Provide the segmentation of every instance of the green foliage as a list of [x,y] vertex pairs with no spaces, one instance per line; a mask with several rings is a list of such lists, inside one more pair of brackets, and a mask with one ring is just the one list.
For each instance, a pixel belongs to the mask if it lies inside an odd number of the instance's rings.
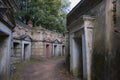
[[18,11],[18,13],[16,13],[15,17],[20,20],[27,24],[27,23],[30,19],[32,21],[34,26],[41,26],[50,30],[56,30],[60,32],[64,32],[65,31],[66,19],[67,10],[69,6],[69,0],[25,0],[27,1],[23,0],[18,0],[19,5],[21,6],[22,10]]

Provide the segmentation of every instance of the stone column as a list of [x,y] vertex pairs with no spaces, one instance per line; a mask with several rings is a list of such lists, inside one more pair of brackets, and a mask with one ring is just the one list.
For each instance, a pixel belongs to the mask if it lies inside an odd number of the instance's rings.
[[86,56],[86,51],[85,38],[85,32],[83,32],[81,36],[82,36],[82,51],[83,63],[83,79],[86,80],[87,78],[87,65],[86,61],[87,63]]
[[71,34],[70,39],[70,46],[71,44],[70,49],[70,58],[71,62],[70,60],[71,66],[71,70],[74,76],[78,76],[79,70],[80,65],[79,67],[79,62],[80,58],[79,60],[80,56],[78,45],[75,40],[74,38],[74,34],[75,33]]
[[94,23],[93,25],[94,21],[94,18],[90,17],[91,16],[84,15],[83,17],[84,23],[84,27],[85,41],[86,52],[86,56],[87,70],[87,78],[85,79],[84,80],[88,79],[86,80],[91,80],[91,62],[92,48],[93,35],[93,31]]
[[73,49],[72,51],[73,47],[73,36],[75,35],[71,34],[70,35],[70,70],[72,73],[73,67]]

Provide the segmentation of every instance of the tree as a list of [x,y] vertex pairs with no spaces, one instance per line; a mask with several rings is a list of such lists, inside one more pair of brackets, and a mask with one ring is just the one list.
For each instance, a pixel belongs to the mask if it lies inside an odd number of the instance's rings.
[[17,13],[15,17],[20,20],[27,24],[28,21],[31,20],[33,22],[34,26],[38,26],[42,25],[41,26],[50,30],[55,30],[60,32],[64,32],[65,31],[66,21],[66,17],[68,10],[67,10],[69,6],[69,0],[21,0],[23,1],[19,0],[18,1],[18,2],[20,6],[21,10]]

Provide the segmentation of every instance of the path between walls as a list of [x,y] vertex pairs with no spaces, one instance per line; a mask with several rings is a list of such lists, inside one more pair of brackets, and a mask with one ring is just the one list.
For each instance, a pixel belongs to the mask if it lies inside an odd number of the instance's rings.
[[64,59],[59,58],[57,59],[53,59],[45,61],[39,62],[35,64],[30,65],[25,67],[20,77],[21,79],[22,80],[78,80],[78,79],[74,77],[67,72],[64,67],[65,67],[64,60]]

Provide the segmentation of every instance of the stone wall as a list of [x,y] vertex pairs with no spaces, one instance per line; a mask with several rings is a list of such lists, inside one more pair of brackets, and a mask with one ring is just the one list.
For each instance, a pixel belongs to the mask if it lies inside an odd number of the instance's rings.
[[28,45],[30,49],[28,49],[29,51],[30,52],[26,54],[27,58],[26,56],[26,60],[29,60],[31,55],[28,54],[31,54],[31,36],[32,38],[31,34],[32,28],[18,21],[16,21],[16,26],[13,31],[12,36],[13,36],[12,43],[12,50],[11,61],[12,59],[11,64],[18,63],[25,60],[24,58],[23,60],[24,56],[25,52],[24,54],[25,50],[26,49],[24,49],[26,44],[28,44]]
[[10,60],[11,52],[11,43],[12,35],[12,31],[15,26],[13,15],[17,8],[15,7],[17,7],[14,2],[13,0],[9,1],[10,0],[3,1],[5,0],[0,0],[0,6],[3,6],[1,7],[0,8],[0,80],[9,80],[10,76],[10,68],[11,68],[10,64],[11,58]]
[[113,3],[117,5],[115,7],[115,5],[113,6],[117,9],[115,10],[113,10],[113,14],[115,14],[111,17],[114,18],[112,20],[114,24],[113,25],[111,29],[111,37],[110,35],[111,45],[110,43],[111,47],[111,50],[108,55],[108,59],[109,61],[108,65],[109,73],[108,71],[109,75],[107,75],[111,77],[108,79],[113,80],[120,80],[120,63],[119,65],[120,59],[120,0],[114,0],[115,2]]
[[92,70],[91,77],[92,75],[92,80],[100,80],[98,79],[102,80],[106,80],[105,78],[106,74],[106,72],[105,74],[107,67],[106,69],[106,65],[105,56],[108,54],[105,49],[106,43],[106,11],[105,13],[106,9],[106,2],[105,0],[103,1],[94,8],[90,10],[87,14],[88,14],[95,17],[94,27],[93,40],[93,47],[92,62]]
[[[46,57],[46,51],[45,46],[48,44],[50,44],[51,48],[50,52],[50,56],[52,56],[53,43],[56,39],[57,40],[62,43],[59,44],[63,45],[61,44],[65,44],[65,40],[66,40],[64,36],[63,35],[63,34],[57,32],[51,31],[48,30],[40,27],[38,28],[34,28],[32,31],[32,40],[33,38],[32,46],[32,55],[37,57],[39,57],[37,56]],[[61,50],[61,46],[59,46],[60,49],[58,50]],[[61,53],[60,51],[59,54]]]
[[[94,24],[93,35],[93,49],[92,53],[91,70],[91,80],[119,80],[120,78],[119,76],[120,72],[120,67],[119,63],[120,59],[119,56],[120,58],[119,52],[120,54],[120,38],[119,40],[120,32],[119,22],[120,20],[120,9],[119,11],[120,5],[119,6],[120,2],[119,0],[114,0],[114,3],[113,0],[102,0],[99,4],[94,7],[90,9],[86,12],[82,13],[84,15],[89,15],[95,18]],[[74,23],[76,22],[76,25],[77,25],[83,22],[80,20],[75,20]],[[75,28],[76,29],[78,28],[74,26],[74,27],[69,28],[69,26],[68,27],[68,28],[70,31]],[[78,21],[80,22],[77,23],[77,21]],[[83,16],[78,16],[81,17]],[[84,4],[83,2],[82,4]],[[79,15],[78,13],[77,15]],[[71,24],[67,24],[69,25]],[[88,80],[90,80],[89,78]],[[86,5],[87,7],[87,4]],[[117,10],[114,10],[115,9]]]
[[[94,41],[96,41],[92,44],[94,45],[93,48],[93,53],[92,70],[94,75],[92,76],[93,80],[99,79],[104,80],[119,80],[120,78],[119,76],[120,72],[120,68],[119,64],[120,58],[119,60],[120,44],[119,35],[120,37],[119,30],[119,18],[120,14],[119,14],[120,12],[119,7],[120,9],[119,3],[120,5],[120,1],[114,2],[112,1],[114,0],[110,0],[106,1],[106,7],[104,8],[106,8],[105,12],[106,10],[105,14],[103,12],[105,11],[101,11],[105,16],[103,17],[105,17],[105,21],[102,18],[101,21],[98,22],[100,22],[104,21],[105,23],[105,25],[102,29],[101,31],[99,28],[98,29],[98,31],[96,31],[94,34],[96,35],[96,39],[94,36]],[[116,6],[115,7],[118,10],[114,10],[114,6],[113,4],[115,3],[118,5]],[[101,37],[100,38],[98,37],[97,39],[97,37],[100,33]],[[100,31],[99,34],[98,33],[99,30]],[[95,26],[96,28],[96,25]],[[99,45],[100,44],[102,45]]]
[[43,49],[44,49],[44,45],[43,42],[38,41],[34,41],[33,43],[32,41],[32,54],[33,52],[32,56],[39,58],[41,56],[42,57],[44,52]]
[[8,80],[9,79],[10,69],[10,62],[11,48],[11,31],[4,23],[0,22],[0,80]]
[[[47,52],[46,54],[47,48],[46,50],[47,44],[50,44],[50,48],[49,55],[50,53],[49,57],[52,57],[53,56],[52,52],[53,54],[53,44],[56,39],[58,42],[57,44],[59,44],[58,49],[59,50],[58,53],[60,56],[62,53],[62,45],[65,45],[66,43],[66,38],[65,38],[67,35],[66,36],[60,33],[53,31],[48,30],[41,27],[30,27],[18,21],[16,21],[16,27],[14,28],[13,37],[13,42],[16,40],[22,41],[22,40],[21,38],[25,36],[23,35],[26,35],[30,37],[32,41],[32,45],[31,43],[32,49],[31,47],[32,54],[32,58],[37,58],[46,57]],[[19,53],[21,53],[20,51]]]
[[27,35],[31,37],[33,36],[31,36],[32,28],[28,26],[27,25],[22,23],[23,22],[16,21],[16,26],[13,31],[13,38],[17,38],[17,39],[21,36],[26,34]]

